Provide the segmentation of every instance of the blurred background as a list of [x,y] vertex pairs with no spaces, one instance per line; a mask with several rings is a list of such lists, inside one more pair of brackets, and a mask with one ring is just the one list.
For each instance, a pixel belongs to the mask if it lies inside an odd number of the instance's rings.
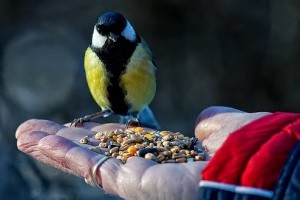
[[[162,129],[177,131],[192,136],[195,120],[200,111],[208,106],[217,105],[229,106],[250,112],[263,111],[285,111],[300,112],[300,86],[299,82],[300,72],[300,21],[299,2],[290,0],[283,1],[275,0],[213,0],[209,1],[199,0],[180,1],[174,0],[145,1],[141,0],[124,1],[110,0],[67,0],[63,1],[49,0],[0,0],[0,159],[0,169],[3,173],[0,177],[0,199],[53,199],[57,200],[80,199],[117,199],[85,184],[83,180],[59,172],[33,160],[16,149],[15,131],[20,124],[29,118],[42,118],[64,123],[99,110],[88,91],[83,68],[83,54],[90,42],[94,23],[100,13],[107,11],[117,11],[123,13],[152,48],[157,65],[157,78],[158,86],[156,95],[151,107]],[[118,117],[111,117],[100,122],[116,121]]]

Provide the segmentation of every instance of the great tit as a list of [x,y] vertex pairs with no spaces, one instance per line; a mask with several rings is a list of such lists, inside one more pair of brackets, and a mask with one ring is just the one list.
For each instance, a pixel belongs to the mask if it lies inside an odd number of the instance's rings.
[[124,116],[131,115],[137,121],[138,113],[150,104],[155,94],[156,88],[156,79],[155,74],[156,68],[150,48],[134,29],[131,24],[122,14],[115,12],[106,12],[99,17],[94,25],[91,43],[85,52],[84,63],[85,70],[88,86],[93,97],[96,102],[101,108],[100,112],[77,119],[72,122],[76,125],[94,119],[101,116],[107,116],[112,113]]

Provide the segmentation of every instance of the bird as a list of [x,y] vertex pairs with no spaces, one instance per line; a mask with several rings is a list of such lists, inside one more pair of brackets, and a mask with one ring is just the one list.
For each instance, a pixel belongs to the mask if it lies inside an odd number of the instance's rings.
[[139,125],[138,116],[139,112],[148,106],[154,98],[156,90],[156,65],[153,59],[153,54],[148,45],[140,36],[128,20],[121,14],[117,12],[106,12],[99,16],[93,28],[91,43],[86,50],[84,57],[84,65],[87,83],[91,94],[96,103],[100,106],[102,111],[73,120],[72,124],[76,126],[99,117],[105,117],[114,114],[122,116],[133,116],[128,122],[127,127],[130,123]]

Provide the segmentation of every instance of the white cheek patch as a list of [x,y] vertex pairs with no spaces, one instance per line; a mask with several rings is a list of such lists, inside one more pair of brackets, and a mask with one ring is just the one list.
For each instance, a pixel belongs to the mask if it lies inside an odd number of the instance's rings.
[[92,39],[92,46],[96,47],[97,48],[102,48],[104,45],[107,39],[107,37],[100,34],[98,32],[94,26],[94,29]]
[[135,31],[129,22],[127,20],[126,26],[122,32],[121,31],[121,35],[122,35],[127,39],[131,41],[135,41],[136,39],[136,35]]

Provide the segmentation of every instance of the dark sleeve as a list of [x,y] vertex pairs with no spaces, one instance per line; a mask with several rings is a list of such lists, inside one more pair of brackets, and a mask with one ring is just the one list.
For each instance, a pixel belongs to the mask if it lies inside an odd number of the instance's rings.
[[280,200],[284,199],[285,200],[289,200],[300,199],[300,141],[299,141],[294,149],[291,154],[287,163],[284,167],[282,171],[281,175],[276,187],[274,196],[274,200]]

